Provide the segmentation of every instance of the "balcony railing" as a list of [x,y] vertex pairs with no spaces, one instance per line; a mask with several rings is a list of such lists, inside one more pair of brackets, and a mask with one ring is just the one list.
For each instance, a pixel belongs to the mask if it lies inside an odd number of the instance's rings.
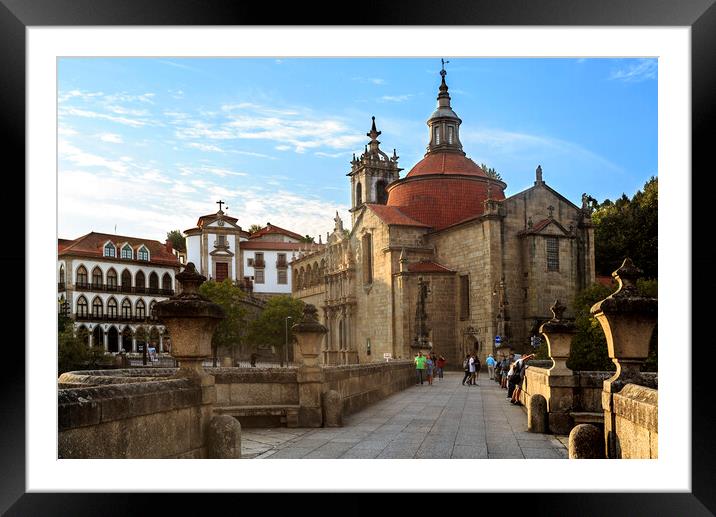
[[288,266],[288,264],[286,260],[277,260],[276,265],[277,268],[287,268]]
[[119,314],[113,315],[104,314],[100,315],[90,313],[85,315],[75,314],[75,321],[102,322],[136,323],[161,323],[157,318],[153,318],[149,316],[139,316],[133,315],[127,316]]
[[161,289],[157,287],[139,287],[122,285],[94,283],[78,283],[75,284],[75,289],[79,291],[113,292],[119,292],[131,294],[146,294],[164,296],[174,296],[174,289]]
[[253,268],[265,268],[265,261],[263,260],[254,260]]

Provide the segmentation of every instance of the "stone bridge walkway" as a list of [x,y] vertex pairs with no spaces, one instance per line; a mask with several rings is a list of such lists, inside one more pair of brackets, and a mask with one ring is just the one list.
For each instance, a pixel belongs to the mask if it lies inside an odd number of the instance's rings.
[[346,418],[342,428],[296,429],[277,428],[267,429],[245,429],[242,433],[242,457],[247,458],[434,458],[440,459],[459,458],[492,459],[517,458],[567,458],[566,438],[527,432],[526,413],[523,408],[510,404],[505,391],[481,372],[478,386],[461,386],[462,373],[446,372],[443,380],[435,380],[433,386],[426,384],[413,386]]

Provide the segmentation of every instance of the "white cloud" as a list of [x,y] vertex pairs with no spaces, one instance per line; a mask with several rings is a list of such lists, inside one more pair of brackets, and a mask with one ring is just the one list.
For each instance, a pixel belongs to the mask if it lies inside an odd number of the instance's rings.
[[60,158],[64,159],[77,166],[82,167],[98,167],[116,173],[125,173],[127,170],[127,165],[121,161],[117,161],[109,160],[100,156],[85,152],[76,147],[63,139],[60,139],[58,143],[58,150]]
[[58,113],[62,116],[75,116],[87,118],[95,118],[108,120],[133,127],[141,127],[147,125],[149,121],[137,119],[132,119],[125,117],[109,115],[110,114],[100,113],[93,111],[75,108],[61,108]]
[[402,95],[385,95],[381,97],[380,97],[379,101],[388,102],[404,102],[408,100],[415,95],[409,94],[404,94]]
[[209,152],[215,152],[224,153],[225,151],[221,148],[215,145],[199,143],[195,142],[186,143],[188,147],[198,149],[202,151]]
[[656,59],[641,59],[634,63],[630,63],[625,67],[615,70],[613,70],[609,78],[611,80],[618,80],[626,82],[639,82],[650,79],[656,79],[658,70],[657,61]]
[[357,77],[353,77],[352,80],[364,83],[370,83],[376,85],[382,85],[386,83],[385,79],[379,78],[375,78]]
[[115,143],[119,144],[124,143],[122,138],[120,135],[112,133],[103,133],[98,135],[98,136],[102,141],[111,143]]

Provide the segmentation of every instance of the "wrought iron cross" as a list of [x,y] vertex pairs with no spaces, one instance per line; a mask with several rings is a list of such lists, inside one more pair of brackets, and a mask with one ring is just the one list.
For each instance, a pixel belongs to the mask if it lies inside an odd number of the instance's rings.
[[440,74],[441,75],[443,76],[446,75],[445,64],[449,63],[449,60],[447,61],[441,58],[442,68]]
[[226,203],[221,200],[220,200],[216,202],[220,207],[220,212],[222,208],[222,204],[225,204]]

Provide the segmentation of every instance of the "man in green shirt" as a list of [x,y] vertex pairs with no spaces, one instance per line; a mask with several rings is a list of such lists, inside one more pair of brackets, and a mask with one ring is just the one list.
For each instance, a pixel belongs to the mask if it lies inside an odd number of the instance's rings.
[[426,357],[420,351],[414,360],[416,367],[416,386],[418,383],[422,385],[424,381],[423,377],[426,366]]

